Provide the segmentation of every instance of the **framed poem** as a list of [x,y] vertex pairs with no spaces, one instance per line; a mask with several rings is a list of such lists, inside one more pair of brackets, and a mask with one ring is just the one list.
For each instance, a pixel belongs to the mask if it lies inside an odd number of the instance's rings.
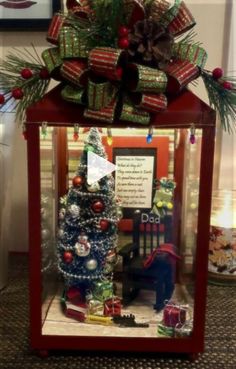
[[113,161],[116,165],[115,178],[115,192],[119,193],[119,197],[122,203],[123,213],[125,218],[133,218],[133,212],[138,209],[143,210],[150,210],[152,206],[153,194],[153,185],[156,174],[157,148],[113,148]]
[[22,31],[45,31],[48,27],[51,19],[54,13],[63,9],[63,0],[6,0],[4,1],[0,1],[0,31],[15,31],[17,30]]

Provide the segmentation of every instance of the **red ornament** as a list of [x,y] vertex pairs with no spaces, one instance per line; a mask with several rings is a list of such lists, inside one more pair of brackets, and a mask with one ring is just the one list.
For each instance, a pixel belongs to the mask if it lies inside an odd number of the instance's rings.
[[4,104],[5,102],[5,98],[4,94],[0,94],[0,105]]
[[231,82],[227,81],[225,81],[225,83],[224,81],[222,85],[224,89],[228,90],[232,90],[233,86],[233,84]]
[[96,200],[92,203],[92,207],[91,205],[93,211],[96,213],[101,213],[103,211],[105,207],[104,203],[100,200]]
[[220,79],[223,75],[223,69],[218,67],[219,68],[215,68],[212,73],[213,78],[216,80]]
[[123,75],[123,68],[121,67],[117,67],[116,72],[116,73],[119,79],[120,78],[121,79]]
[[50,79],[50,75],[48,70],[46,69],[48,68],[42,68],[39,73],[40,78],[43,80]]
[[118,40],[118,44],[119,48],[123,49],[127,49],[129,46],[129,42],[128,38],[124,37],[123,37]]
[[73,254],[69,251],[65,251],[63,255],[63,258],[64,262],[70,264],[73,260]]
[[14,88],[12,91],[12,97],[13,97],[17,100],[19,100],[23,98],[24,94],[22,89],[20,88]]
[[24,68],[23,70],[22,68],[21,74],[22,78],[26,79],[30,79],[33,75],[33,72],[28,68]]
[[85,181],[83,177],[81,176],[75,176],[72,181],[73,185],[73,186],[77,187],[81,186],[84,182]]
[[101,219],[99,225],[100,225],[100,229],[104,231],[106,231],[107,230],[109,226],[109,222],[105,219]]
[[124,38],[122,37],[127,37],[129,32],[129,29],[128,28],[124,26],[120,26],[118,31],[119,37]]

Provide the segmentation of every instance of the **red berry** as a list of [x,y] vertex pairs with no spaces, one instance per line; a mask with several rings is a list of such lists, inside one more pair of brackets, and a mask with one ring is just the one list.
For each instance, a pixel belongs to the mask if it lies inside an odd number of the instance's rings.
[[118,33],[120,37],[124,37],[128,36],[129,30],[128,28],[124,26],[120,26],[118,32]]
[[24,94],[22,89],[20,88],[14,88],[12,91],[12,97],[13,97],[17,100],[19,100],[23,98]]
[[118,44],[119,48],[123,49],[127,49],[129,46],[129,42],[128,38],[124,37],[122,38],[121,38],[118,40]]
[[227,81],[224,81],[222,85],[224,89],[228,90],[232,90],[233,86],[231,82]]
[[0,94],[0,105],[4,104],[5,102],[5,98],[4,94]]
[[28,68],[26,68],[22,70],[21,73],[22,78],[27,79],[31,78],[33,75],[32,71]]
[[44,80],[49,79],[50,79],[50,75],[48,70],[46,69],[48,68],[42,68],[39,73],[40,78]]
[[217,80],[222,77],[224,72],[223,73],[223,69],[218,67],[219,68],[215,68],[212,73],[213,78],[216,80]]

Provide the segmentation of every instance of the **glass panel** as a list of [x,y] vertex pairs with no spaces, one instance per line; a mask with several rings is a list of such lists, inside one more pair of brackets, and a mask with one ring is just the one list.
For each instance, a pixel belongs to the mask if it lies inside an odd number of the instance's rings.
[[51,302],[55,295],[57,287],[56,278],[57,280],[56,264],[56,241],[57,219],[57,199],[55,199],[55,185],[56,187],[54,168],[55,170],[54,147],[54,129],[50,127],[41,129],[40,135],[40,165],[41,173],[40,171],[41,189],[41,263],[42,285],[42,300],[43,304],[42,313],[43,322],[46,318],[46,315]]
[[[156,129],[150,130],[141,128],[107,129],[92,129],[80,128],[79,137],[74,137],[74,128],[66,128],[64,140],[60,140],[67,148],[58,147],[56,152],[60,152],[57,172],[53,171],[54,132],[59,130],[55,128],[50,130],[46,140],[41,139],[41,175],[42,195],[46,190],[47,203],[50,207],[51,253],[49,258],[54,266],[56,248],[58,257],[56,262],[59,272],[57,293],[48,289],[46,301],[50,301],[50,306],[46,303],[47,316],[43,324],[42,333],[47,335],[110,336],[137,337],[183,337],[190,336],[192,331],[194,288],[194,257],[196,249],[201,141],[201,130],[195,131],[196,143],[191,144],[189,140],[189,129]],[[50,267],[50,276],[54,280],[56,276],[55,269]],[[60,185],[54,185],[59,181],[60,173],[66,173],[65,178],[60,178]],[[54,197],[55,189],[60,195]],[[56,247],[54,237],[57,232]],[[115,169],[112,174],[106,173]],[[58,222],[58,233],[55,228]],[[44,222],[42,217],[42,232]]]

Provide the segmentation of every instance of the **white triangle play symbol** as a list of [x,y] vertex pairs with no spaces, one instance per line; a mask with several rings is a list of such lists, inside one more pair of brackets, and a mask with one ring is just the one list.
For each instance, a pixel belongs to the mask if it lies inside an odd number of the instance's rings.
[[110,162],[94,153],[89,151],[88,153],[87,170],[87,183],[90,185],[100,180],[100,179],[116,170],[116,165]]

